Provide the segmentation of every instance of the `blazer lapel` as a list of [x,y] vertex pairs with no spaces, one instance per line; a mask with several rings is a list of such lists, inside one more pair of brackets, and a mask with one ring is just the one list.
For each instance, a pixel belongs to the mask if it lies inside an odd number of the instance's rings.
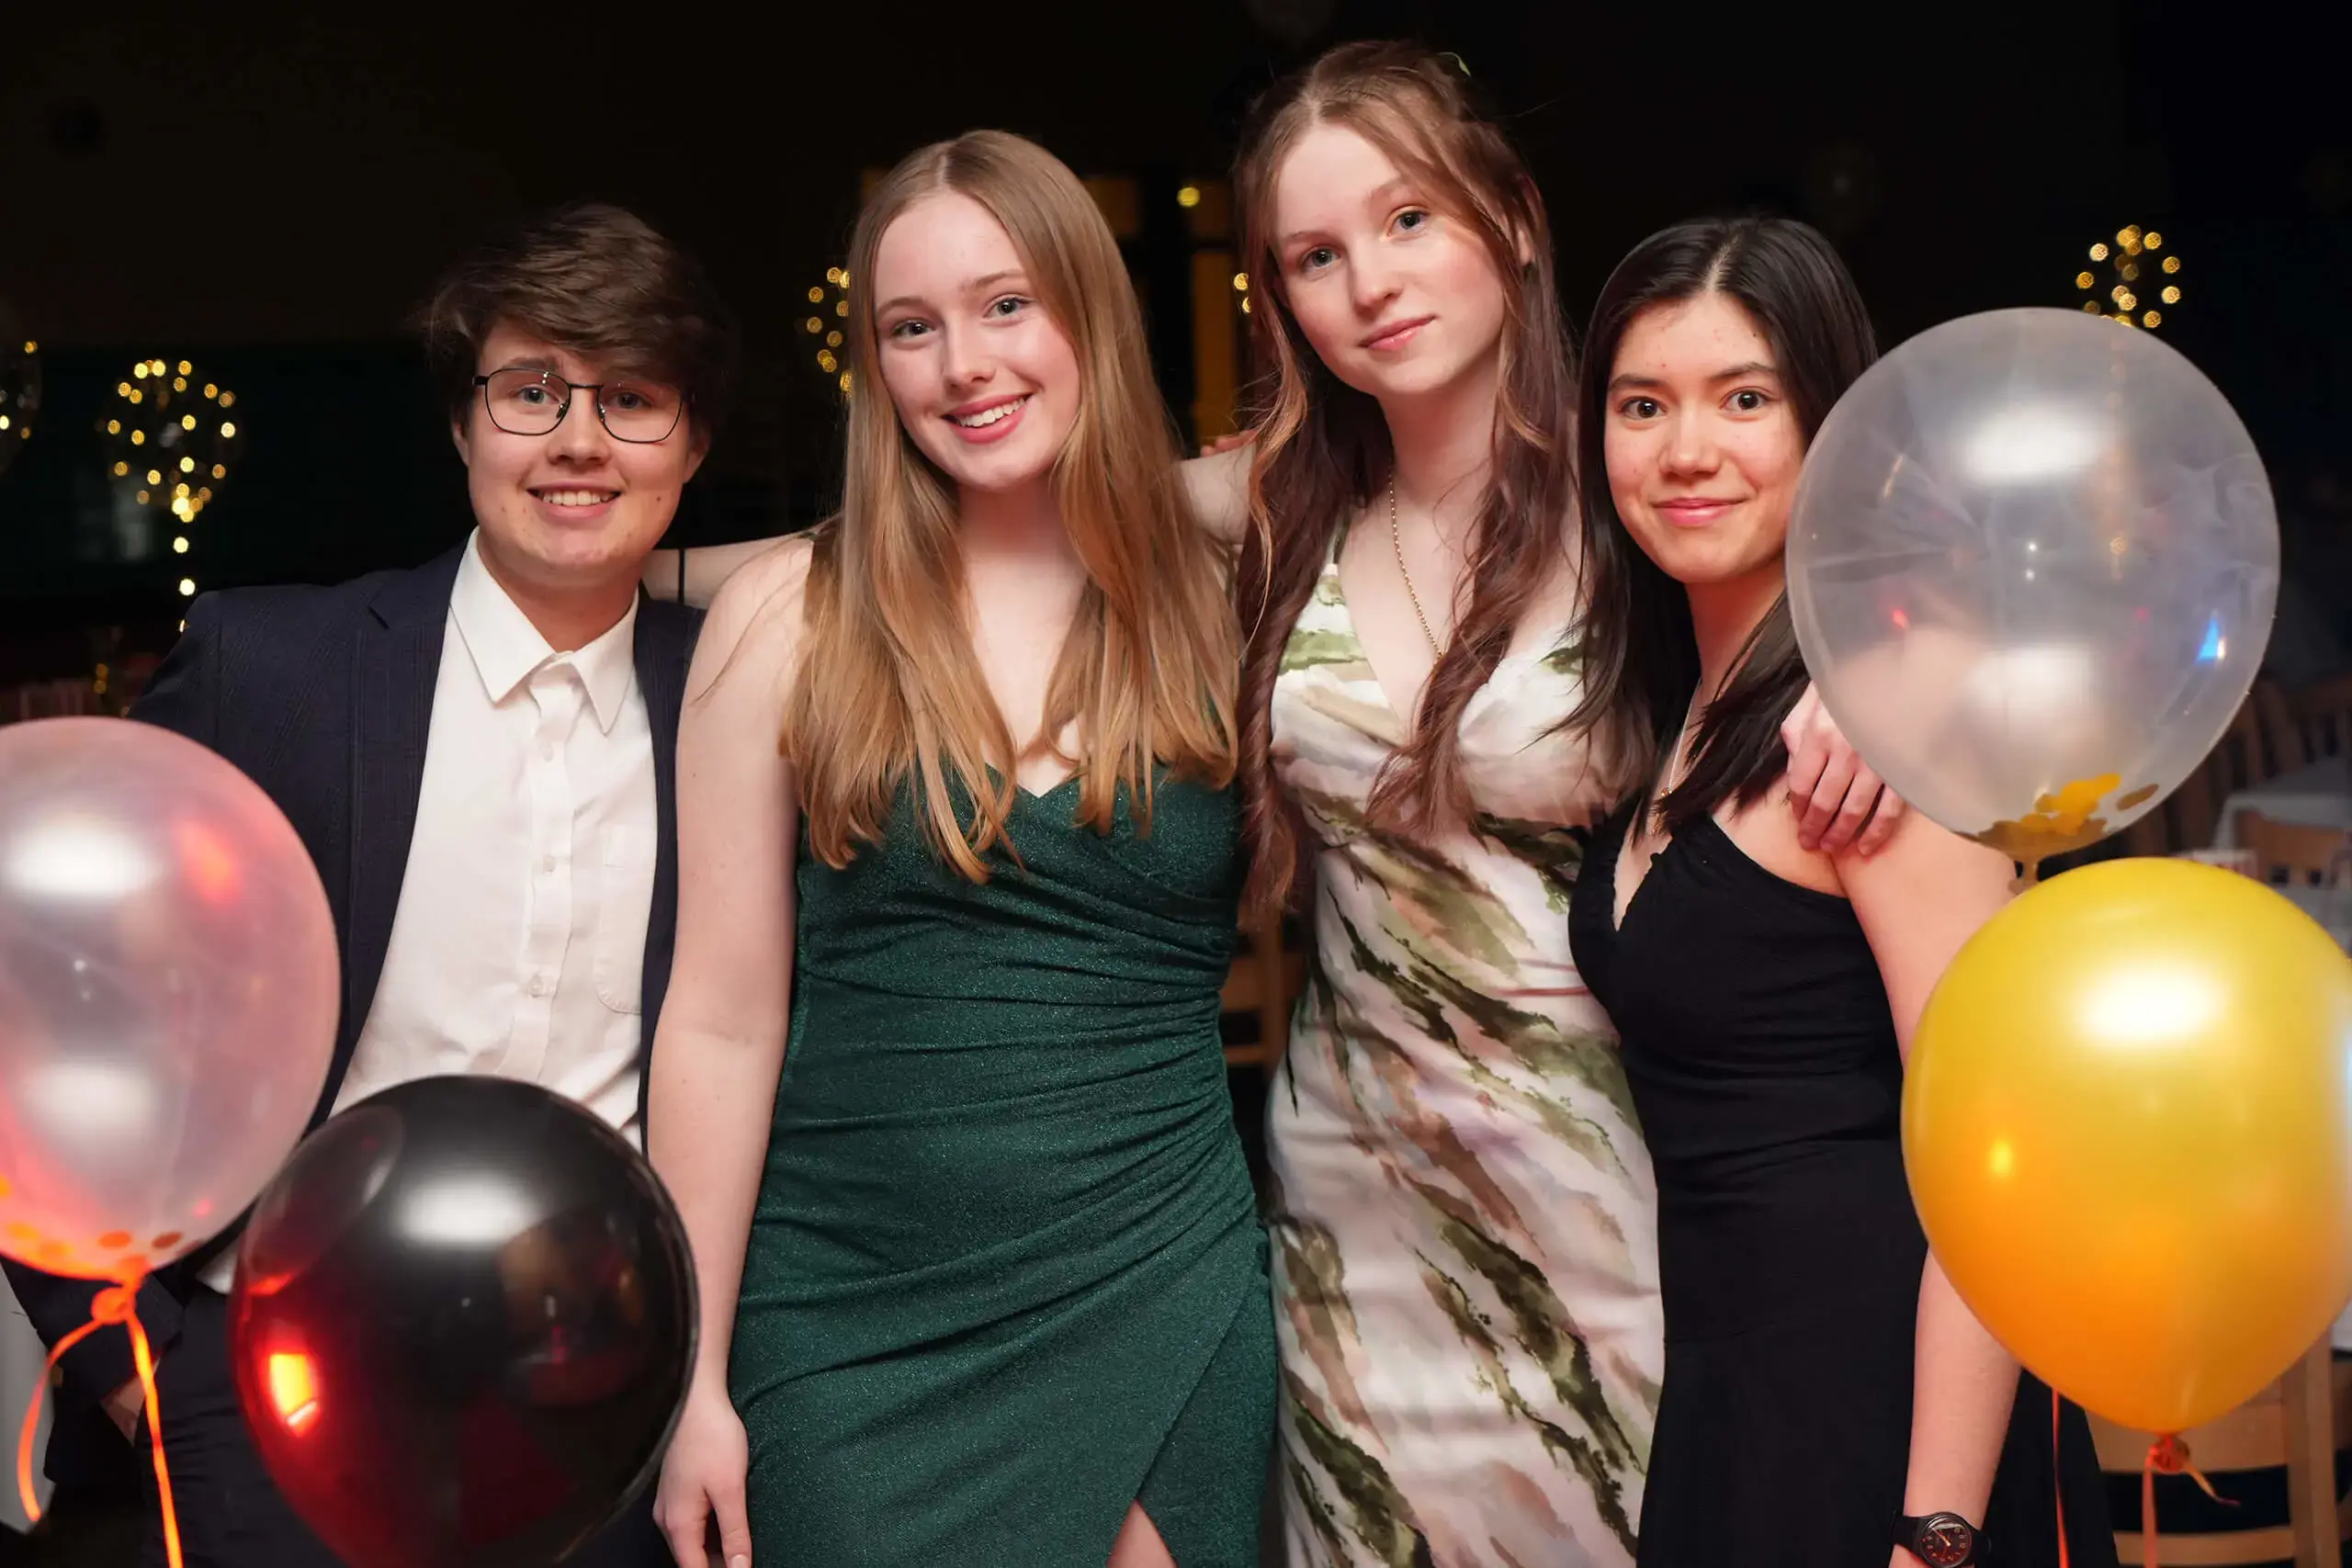
[[[652,748],[657,811],[656,856],[641,977],[641,1066],[650,1066],[650,1055],[674,953],[678,873],[676,826],[675,750],[686,681],[699,614],[668,603],[640,598],[635,636],[634,660],[639,690],[646,705]],[[650,1070],[640,1074],[639,1124],[643,1124]]]
[[349,897],[344,940],[344,1011],[325,1103],[338,1091],[381,976],[414,829],[448,606],[462,547],[430,564],[389,579],[364,613],[354,647]]

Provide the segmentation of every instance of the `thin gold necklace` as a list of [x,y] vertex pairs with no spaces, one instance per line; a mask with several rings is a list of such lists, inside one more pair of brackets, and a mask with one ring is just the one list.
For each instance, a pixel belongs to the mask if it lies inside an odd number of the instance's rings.
[[1433,632],[1405,560],[1398,521],[1396,481],[1393,470],[1388,495],[1392,543],[1397,566],[1415,613],[1433,654],[1442,658],[1442,649]]
[[1694,692],[1667,764],[1660,776],[1664,783],[1649,804],[1647,815],[1651,829],[1655,833],[1665,800],[1684,781],[1692,760],[1688,753],[1702,710],[1705,686],[1702,680]]

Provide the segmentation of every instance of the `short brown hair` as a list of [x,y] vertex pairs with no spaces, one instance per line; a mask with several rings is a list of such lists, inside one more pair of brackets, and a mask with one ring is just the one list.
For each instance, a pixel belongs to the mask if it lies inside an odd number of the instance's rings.
[[674,383],[688,399],[698,432],[707,440],[720,422],[735,361],[735,324],[694,258],[635,215],[612,204],[577,203],[528,218],[481,246],[447,270],[414,315],[431,369],[455,419],[464,420],[473,401],[480,348],[499,322],[509,322],[569,351],[613,358],[624,368]]

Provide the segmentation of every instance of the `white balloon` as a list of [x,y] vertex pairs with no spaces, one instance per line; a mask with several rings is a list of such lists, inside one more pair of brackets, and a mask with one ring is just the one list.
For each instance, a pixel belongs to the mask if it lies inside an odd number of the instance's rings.
[[1866,762],[1926,816],[2027,863],[2088,844],[2150,811],[2199,763],[2227,728],[2259,669],[2276,603],[2280,553],[2271,496],[2254,444],[2219,390],[2181,355],[2147,333],[2079,312],[2016,309],[1961,319],[1909,339],[1857,380],[1825,422],[1809,451],[1791,521],[1787,578],[1795,632],[1826,707]]

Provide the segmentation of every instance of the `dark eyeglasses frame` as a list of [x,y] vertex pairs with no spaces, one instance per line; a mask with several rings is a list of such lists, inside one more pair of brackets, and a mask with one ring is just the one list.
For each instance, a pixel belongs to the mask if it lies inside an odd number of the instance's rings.
[[[509,367],[473,378],[473,384],[481,390],[485,412],[495,427],[505,433],[526,436],[545,436],[560,429],[577,392],[586,390],[594,394],[593,406],[600,422],[615,440],[635,445],[651,445],[666,441],[676,430],[691,400],[682,389],[672,425],[659,436],[635,437],[622,434],[613,428],[602,398],[605,383],[572,383],[552,371],[534,370],[527,367]],[[564,389],[553,423],[543,432],[517,432],[499,423],[487,389],[494,376],[525,371],[539,376],[542,387]]]

